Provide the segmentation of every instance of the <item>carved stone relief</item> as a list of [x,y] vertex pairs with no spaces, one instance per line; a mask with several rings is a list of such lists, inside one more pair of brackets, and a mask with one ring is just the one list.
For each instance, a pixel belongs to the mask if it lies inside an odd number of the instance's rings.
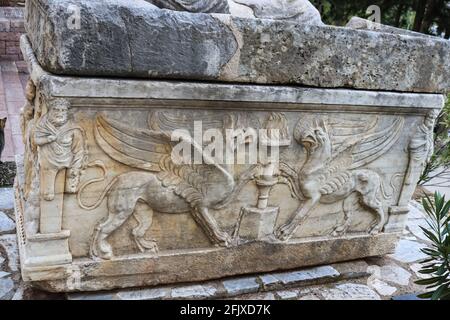
[[[306,241],[342,241],[352,235],[368,237],[373,234],[386,234],[384,227],[390,221],[389,230],[398,231],[401,192],[407,192],[406,177],[413,171],[412,181],[430,152],[429,145],[435,112],[424,118],[399,115],[381,115],[369,113],[343,115],[324,110],[314,113],[303,111],[258,111],[186,108],[132,108],[115,113],[107,109],[75,107],[66,99],[45,97],[30,84],[30,95],[23,113],[26,147],[25,166],[32,169],[24,176],[23,193],[26,238],[25,245],[32,253],[29,265],[41,265],[42,257],[54,264],[66,263],[74,257],[100,263],[106,260],[115,262],[130,256],[162,258],[173,252],[201,252],[253,246],[257,243],[276,246],[295,246]],[[55,253],[49,257],[41,245],[43,236],[48,246],[55,247]],[[411,134],[404,128],[419,120],[424,123]],[[386,170],[393,156],[399,158],[399,168]],[[211,131],[224,137],[223,144],[218,145],[215,136],[204,134]],[[184,162],[186,149],[193,154],[190,162]],[[198,138],[196,131],[200,122],[202,135]],[[221,160],[222,155],[234,155],[230,163],[226,157]],[[240,151],[244,153],[244,163],[239,162]],[[256,153],[256,162],[250,161]]]
[[41,190],[43,198],[48,201],[53,201],[55,194],[55,182],[58,172],[67,169],[65,191],[69,193],[76,193],[78,186],[81,173],[86,164],[87,156],[87,148],[84,136],[84,129],[71,123],[68,118],[69,102],[63,99],[54,99],[49,102],[47,114],[43,115],[34,129],[34,142],[38,149],[38,163],[40,168]]
[[213,13],[230,14],[234,16],[249,18],[255,18],[294,21],[309,24],[319,25],[323,24],[321,18],[319,11],[307,0],[145,0],[148,2],[162,9],[166,9],[180,11],[186,11],[196,13]]
[[434,151],[434,137],[433,133],[434,125],[439,114],[438,110],[433,110],[428,113],[423,121],[416,129],[409,142],[408,148],[409,160],[408,167],[405,175],[403,188],[400,197],[399,204],[406,206],[414,191],[415,185],[423,171],[427,162],[429,161]]
[[[95,139],[104,152],[114,159],[133,168],[145,170],[149,172],[130,172],[114,178],[108,185],[96,203],[89,205],[84,204],[82,198],[83,190],[98,179],[89,181],[81,186],[78,196],[78,203],[84,210],[92,210],[98,207],[106,196],[109,210],[108,217],[97,226],[91,251],[92,255],[108,259],[112,258],[112,248],[105,239],[119,227],[132,215],[138,220],[138,225],[132,232],[136,244],[142,252],[148,251],[156,253],[158,248],[154,240],[145,239],[144,235],[151,225],[153,211],[137,217],[135,209],[137,201],[143,201],[154,211],[173,214],[190,212],[195,220],[203,229],[213,244],[228,246],[232,243],[230,236],[222,231],[210,213],[210,209],[222,205],[239,189],[240,183],[234,180],[232,165],[218,163],[204,154],[199,145],[187,134],[180,137],[181,141],[193,147],[208,164],[191,165],[187,164],[177,165],[172,160],[172,151],[174,144],[171,140],[171,131],[192,124],[186,119],[173,117],[156,112],[149,117],[149,129],[131,129],[124,125],[101,115],[97,116],[95,126]],[[237,129],[237,134],[245,134],[243,126],[236,129],[236,125],[242,125],[238,115],[229,115],[223,119],[218,117],[203,120],[203,125],[212,127],[217,124],[223,131]],[[243,175],[243,179],[249,179],[248,173]]]
[[153,4],[162,9],[167,9],[181,11],[185,11],[199,13],[229,13],[229,9],[227,0],[145,0],[148,2]]
[[[90,251],[91,256],[106,259],[114,258],[114,249],[111,243],[111,235],[133,217],[137,222],[130,232],[137,248],[143,253],[159,254],[158,242],[151,234],[155,214],[190,214],[203,231],[212,244],[225,247],[236,246],[249,241],[266,241],[271,242],[288,241],[316,207],[322,205],[340,203],[342,215],[331,232],[333,236],[343,236],[349,231],[353,216],[357,213],[356,203],[375,217],[367,222],[366,233],[380,233],[387,220],[387,210],[395,191],[387,192],[396,176],[392,176],[390,181],[384,181],[375,170],[367,169],[368,165],[388,152],[398,140],[403,131],[404,117],[393,117],[391,121],[380,121],[379,117],[373,115],[364,122],[326,116],[300,115],[295,122],[283,113],[266,113],[253,117],[241,112],[198,115],[194,113],[155,111],[148,113],[148,128],[133,128],[102,113],[97,114],[93,123],[92,134],[99,149],[111,159],[131,169],[122,174],[110,176],[102,158],[90,159],[89,167],[97,167],[96,174],[82,183],[76,196],[79,207],[87,211],[96,210],[105,203],[109,214],[96,225]],[[257,139],[258,163],[246,164],[237,174],[235,163],[222,163],[205,151],[206,141],[197,142],[192,136],[195,119],[202,119],[203,130],[217,128],[225,135],[228,130],[233,131],[232,144],[225,144],[226,151],[235,154],[241,143],[245,145]],[[233,227],[227,230],[223,228],[223,218],[215,212],[237,205],[235,199],[248,184],[256,187],[256,202],[243,205],[233,222],[228,221]],[[299,203],[297,210],[290,214],[287,221],[280,217],[280,207],[273,204],[280,200],[279,195],[272,197],[271,190],[278,184],[287,185]],[[184,144],[200,157],[201,163],[178,163],[174,161],[174,152],[179,144]],[[294,149],[302,155],[300,164],[283,160],[284,155],[291,155]],[[85,195],[100,182],[105,186],[95,199]],[[181,128],[185,130],[176,141],[172,141],[173,130]],[[148,210],[136,210],[137,203],[145,203]],[[250,132],[255,129],[260,133],[255,135]],[[290,130],[289,122],[295,123]]]

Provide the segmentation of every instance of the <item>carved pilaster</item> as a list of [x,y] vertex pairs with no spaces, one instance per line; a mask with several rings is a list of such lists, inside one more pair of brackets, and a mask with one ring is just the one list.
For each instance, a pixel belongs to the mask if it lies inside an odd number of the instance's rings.
[[[87,150],[84,130],[80,127],[73,125],[69,119],[69,113],[70,103],[64,99],[54,99],[47,101],[43,99],[37,100],[31,112],[31,104],[35,98],[31,95],[33,84],[29,83],[29,104],[26,105],[22,114],[24,135],[26,146],[24,169],[27,189],[25,193],[28,200],[25,209],[25,216],[29,219],[26,245],[30,253],[27,257],[27,263],[32,266],[71,263],[71,256],[68,244],[70,232],[62,228],[64,197],[64,193],[76,193],[81,173],[86,164]],[[42,114],[41,110],[49,110]],[[41,103],[46,103],[45,108]]]
[[408,147],[409,158],[408,167],[405,176],[402,190],[398,202],[398,206],[407,206],[413,194],[420,176],[424,169],[426,164],[430,159],[434,151],[433,131],[435,123],[439,113],[439,110],[433,109],[425,117],[422,123],[417,128],[411,138]]

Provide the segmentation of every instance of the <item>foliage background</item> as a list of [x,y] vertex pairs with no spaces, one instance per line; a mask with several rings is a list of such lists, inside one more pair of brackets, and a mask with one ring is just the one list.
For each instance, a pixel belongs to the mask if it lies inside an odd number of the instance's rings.
[[352,16],[358,16],[366,19],[370,14],[366,13],[367,8],[372,5],[376,5],[380,7],[381,11],[381,23],[414,31],[441,36],[447,39],[450,39],[450,1],[446,0],[310,0],[321,13],[325,23],[333,25],[342,26],[346,24]]

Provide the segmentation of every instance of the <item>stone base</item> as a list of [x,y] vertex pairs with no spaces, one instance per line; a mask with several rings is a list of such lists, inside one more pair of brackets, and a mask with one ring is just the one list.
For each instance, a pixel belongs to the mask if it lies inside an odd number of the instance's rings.
[[30,254],[26,258],[25,265],[32,267],[67,264],[72,262],[72,257],[69,250],[68,240],[70,236],[70,231],[66,230],[59,233],[49,234],[37,234],[28,238],[26,244],[27,250]]
[[409,212],[409,208],[407,207],[399,207],[395,206],[397,207],[390,207],[389,210],[389,218],[388,222],[385,226],[385,231],[390,232],[401,232],[404,228],[406,224],[407,219],[407,215]]
[[273,207],[261,209],[254,207],[247,207],[242,209],[242,216],[239,223],[239,229],[238,233],[239,237],[239,240],[248,241],[267,238],[273,235],[274,229],[279,212],[279,208]]
[[[250,276],[236,277],[185,285],[163,286],[152,288],[124,289],[98,293],[83,292],[67,294],[67,300],[179,300],[194,299],[198,300],[209,299],[241,299],[251,295],[257,299],[271,300],[280,299],[293,299],[292,293],[309,290],[313,286],[328,285],[342,281],[355,281],[366,282],[370,274],[369,266],[364,260],[350,262],[290,271],[273,273],[264,273]],[[291,296],[286,293],[290,292]]]
[[[258,242],[254,242],[242,245],[238,248],[225,249],[221,248],[194,251],[188,250],[182,252],[178,251],[162,253],[158,256],[139,256],[124,258],[119,258],[108,261],[87,261],[82,259],[73,261],[72,265],[53,267],[46,272],[42,269],[25,269],[25,273],[29,279],[33,279],[40,288],[46,290],[54,292],[62,292],[108,290],[118,288],[152,286],[182,282],[197,282],[209,279],[217,279],[238,274],[245,274],[293,269],[300,265],[309,266],[338,262],[342,260],[342,252],[346,252],[346,259],[350,260],[377,255],[383,255],[394,251],[398,234],[382,234],[378,236],[356,236],[351,238],[282,244]],[[267,255],[264,263],[253,257]],[[74,276],[80,277],[74,281]]]

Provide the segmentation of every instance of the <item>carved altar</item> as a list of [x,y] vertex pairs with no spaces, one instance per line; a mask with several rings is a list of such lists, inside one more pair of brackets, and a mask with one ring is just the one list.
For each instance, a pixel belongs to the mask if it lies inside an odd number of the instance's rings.
[[[23,114],[23,128],[26,153],[19,161],[16,183],[16,210],[23,279],[51,291],[101,290],[124,287],[198,281],[235,275],[316,265],[391,253],[403,229],[408,211],[408,203],[424,164],[432,153],[432,138],[434,122],[444,102],[443,94],[315,88],[296,86],[255,85],[189,81],[180,76],[178,80],[171,80],[65,76],[59,76],[44,70],[39,61],[44,61],[33,35],[21,39],[22,50],[30,69],[29,92]],[[36,0],[27,4],[32,17],[37,17],[35,4],[44,1]],[[30,18],[29,34],[37,22]]]

